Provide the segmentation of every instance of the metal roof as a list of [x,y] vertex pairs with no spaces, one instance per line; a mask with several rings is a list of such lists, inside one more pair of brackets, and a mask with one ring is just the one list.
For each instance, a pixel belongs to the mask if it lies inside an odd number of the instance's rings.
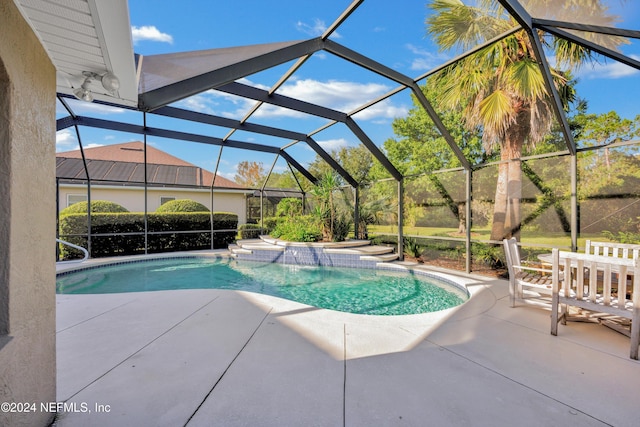
[[[88,148],[66,152],[57,153],[56,177],[60,179],[86,179],[83,158],[83,153],[91,180],[99,181],[138,184],[144,183],[145,166],[145,146],[140,140],[126,143]],[[147,182],[152,185],[161,184],[184,186],[212,186],[213,176],[212,172],[192,164],[151,146],[146,146],[147,169]],[[215,187],[234,188],[241,188],[237,183],[217,175]]]

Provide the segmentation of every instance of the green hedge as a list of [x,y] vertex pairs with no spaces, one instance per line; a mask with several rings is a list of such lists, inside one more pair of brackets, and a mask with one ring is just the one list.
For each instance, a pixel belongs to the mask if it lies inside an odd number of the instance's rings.
[[190,199],[180,199],[171,201],[165,203],[156,209],[155,213],[188,212],[209,212],[209,209],[207,207],[200,203]]
[[263,219],[264,233],[266,234],[270,234],[276,227],[278,223],[283,221],[286,219],[283,217],[265,217]]
[[300,242],[316,242],[322,239],[322,230],[321,225],[317,219],[310,215],[306,215],[293,218],[283,218],[283,220],[277,222],[276,227],[269,233],[273,237],[289,241]]
[[[102,200],[95,200],[91,202],[91,213],[120,213],[129,212],[126,208],[114,202]],[[87,200],[82,202],[78,202],[67,207],[60,212],[60,216],[70,214],[87,213],[88,205]]]
[[261,233],[261,227],[257,224],[244,224],[239,227],[239,234],[241,239],[255,239],[259,237]]
[[[205,249],[211,249],[211,213],[159,213],[148,214],[148,252],[153,253]],[[144,213],[95,213],[91,215],[92,227],[92,238],[91,257],[99,257],[138,254],[144,253]],[[87,247],[87,214],[71,214],[60,218],[60,238],[80,246]],[[238,218],[235,213],[213,212],[213,230],[233,230],[228,231],[214,232],[213,248],[222,248],[235,241]],[[63,259],[76,258],[80,251],[61,245],[61,255]],[[157,232],[163,232],[172,231],[168,234],[150,234]],[[94,236],[97,234],[114,234],[110,236]],[[188,231],[208,230],[203,232],[190,232]],[[139,233],[134,235],[129,235],[125,233]]]

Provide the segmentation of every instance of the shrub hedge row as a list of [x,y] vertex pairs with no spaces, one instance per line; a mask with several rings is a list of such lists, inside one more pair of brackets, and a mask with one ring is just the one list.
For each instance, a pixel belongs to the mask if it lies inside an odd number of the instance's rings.
[[[199,212],[195,213],[159,213],[148,214],[148,252],[153,253],[205,249],[211,249],[211,216],[213,216],[213,230],[233,230],[214,232],[213,248],[223,248],[236,239],[238,218],[236,214],[223,212]],[[91,213],[92,236],[91,257],[99,257],[138,254],[144,253],[144,213]],[[60,217],[60,238],[80,246],[87,247],[87,214],[71,214]],[[69,247],[61,245],[61,255],[63,259],[76,258],[80,252]],[[113,234],[109,236],[94,236],[97,234]]]
[[239,228],[239,234],[241,239],[255,239],[259,237],[262,231],[260,225],[256,224],[242,224]]

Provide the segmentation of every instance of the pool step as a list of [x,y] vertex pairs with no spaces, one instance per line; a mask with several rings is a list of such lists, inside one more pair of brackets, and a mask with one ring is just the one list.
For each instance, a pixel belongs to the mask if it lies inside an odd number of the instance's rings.
[[245,248],[236,244],[234,246],[233,244],[228,246],[229,251],[230,251],[232,256],[236,256],[239,254],[245,254],[249,255],[253,253],[253,251]]
[[388,253],[390,254],[378,255],[364,255],[360,257],[361,260],[366,261],[388,262],[394,261],[398,259],[399,257],[397,253]]

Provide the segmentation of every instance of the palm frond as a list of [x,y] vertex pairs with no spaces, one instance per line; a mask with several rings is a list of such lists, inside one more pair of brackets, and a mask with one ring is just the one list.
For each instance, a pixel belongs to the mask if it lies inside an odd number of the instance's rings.
[[551,129],[553,123],[554,115],[551,109],[550,104],[542,99],[539,99],[530,105],[530,118],[528,139],[533,147],[535,147],[536,143],[542,141]]
[[543,76],[538,63],[530,58],[524,58],[511,64],[505,71],[505,77],[510,81],[515,93],[519,98],[528,99],[542,99],[548,96]]
[[490,135],[494,135],[497,139],[504,135],[506,129],[515,121],[515,111],[512,104],[510,96],[503,90],[496,90],[486,96],[479,105],[479,111],[484,127],[484,131]]
[[497,17],[486,9],[465,5],[461,0],[434,0],[427,6],[435,12],[426,18],[427,33],[436,41],[442,51],[457,48],[461,50],[468,50],[510,28],[508,21]]

